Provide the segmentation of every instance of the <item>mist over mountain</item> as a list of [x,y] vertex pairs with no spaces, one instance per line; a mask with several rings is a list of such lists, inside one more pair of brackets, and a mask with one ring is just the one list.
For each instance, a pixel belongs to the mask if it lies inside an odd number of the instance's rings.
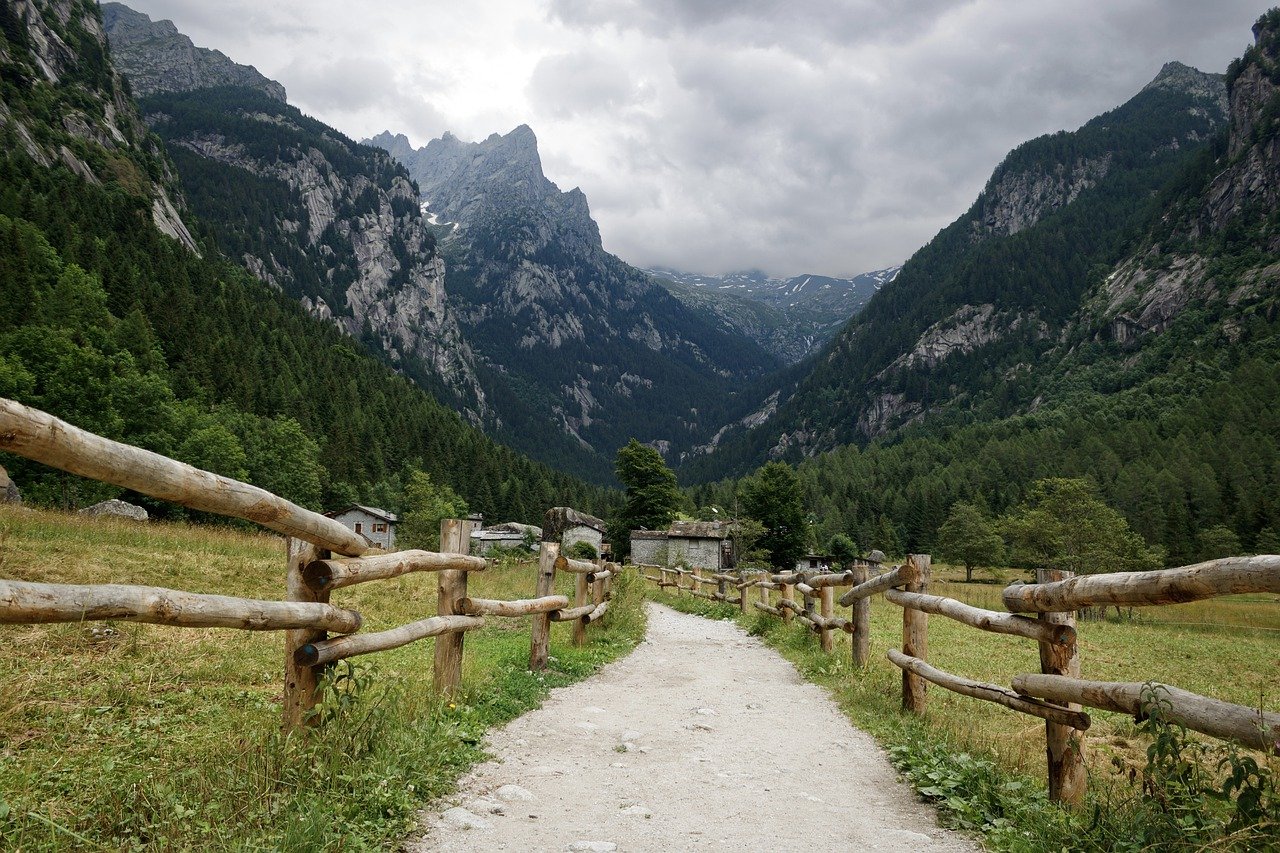
[[900,266],[872,271],[847,279],[815,275],[800,275],[784,279],[772,278],[757,270],[714,276],[684,272],[662,267],[645,270],[689,306],[713,313],[743,336],[751,339],[787,363],[795,363],[820,348],[856,313],[863,308],[873,294],[895,278]]
[[891,285],[876,294],[815,360],[792,394],[775,401],[769,418],[745,431],[731,430],[710,458],[700,460],[687,476],[713,475],[776,458],[800,459],[848,442],[865,442],[946,409],[981,409],[989,415],[1021,412],[1036,401],[1039,383],[1065,355],[1062,336],[1077,327],[1088,294],[1122,263],[1131,245],[1162,216],[1160,191],[1208,148],[1227,122],[1225,78],[1172,63],[1130,101],[1074,130],[1045,136],[1020,145],[1000,164],[971,208],[907,261]]

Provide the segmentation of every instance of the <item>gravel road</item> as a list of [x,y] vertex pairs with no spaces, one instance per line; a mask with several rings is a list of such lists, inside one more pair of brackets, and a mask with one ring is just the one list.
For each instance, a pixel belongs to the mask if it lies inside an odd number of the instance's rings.
[[649,603],[647,637],[633,653],[584,681],[552,692],[544,705],[490,734],[486,746],[495,757],[463,778],[459,792],[422,817],[421,830],[404,845],[407,851],[807,851],[863,849],[890,851],[980,851],[973,839],[938,827],[935,814],[898,778],[883,751],[870,736],[853,727],[822,690],[802,680],[787,661],[731,622],[711,621]]

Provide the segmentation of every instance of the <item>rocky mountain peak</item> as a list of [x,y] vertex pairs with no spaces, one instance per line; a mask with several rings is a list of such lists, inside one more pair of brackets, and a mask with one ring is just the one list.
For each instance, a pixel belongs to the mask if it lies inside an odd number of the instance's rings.
[[112,50],[112,62],[126,75],[135,94],[140,97],[161,92],[171,92],[230,85],[255,89],[282,103],[286,100],[285,88],[281,84],[262,75],[254,67],[235,63],[222,52],[198,47],[169,20],[152,21],[150,17],[119,3],[102,3],[102,19]]
[[1216,102],[1221,113],[1226,115],[1228,108],[1225,74],[1207,73],[1177,61],[1165,62],[1158,74],[1141,91],[1163,89],[1186,93],[1194,97],[1208,99]]

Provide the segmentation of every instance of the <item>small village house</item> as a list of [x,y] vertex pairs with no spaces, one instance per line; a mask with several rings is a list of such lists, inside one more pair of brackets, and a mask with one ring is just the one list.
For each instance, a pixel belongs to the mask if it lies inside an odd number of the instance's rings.
[[597,554],[603,553],[606,524],[603,520],[568,507],[555,507],[548,510],[545,516],[542,540],[550,542],[559,542],[563,551],[567,552],[577,542],[586,542],[594,548]]
[[632,564],[657,565],[670,568],[681,565],[714,572],[727,570],[736,565],[730,536],[732,523],[722,521],[672,522],[666,531],[634,530],[630,536]]
[[353,504],[341,510],[330,511],[325,514],[364,538],[370,545],[388,551],[395,550],[395,526],[398,520],[395,514],[379,508]]
[[542,535],[542,528],[516,522],[506,522],[485,528],[476,529],[471,534],[471,554],[479,556],[486,556],[498,548],[509,549],[526,546],[536,553],[540,548],[540,542]]

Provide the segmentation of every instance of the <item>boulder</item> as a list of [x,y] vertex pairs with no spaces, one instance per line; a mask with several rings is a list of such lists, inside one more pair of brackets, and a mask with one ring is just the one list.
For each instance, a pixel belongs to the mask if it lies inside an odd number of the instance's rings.
[[8,503],[21,504],[22,500],[21,495],[16,485],[9,476],[5,468],[0,465],[0,503]]
[[103,516],[125,518],[131,520],[143,522],[148,521],[149,517],[147,512],[144,508],[116,499],[110,499],[79,510],[79,514],[93,516]]

